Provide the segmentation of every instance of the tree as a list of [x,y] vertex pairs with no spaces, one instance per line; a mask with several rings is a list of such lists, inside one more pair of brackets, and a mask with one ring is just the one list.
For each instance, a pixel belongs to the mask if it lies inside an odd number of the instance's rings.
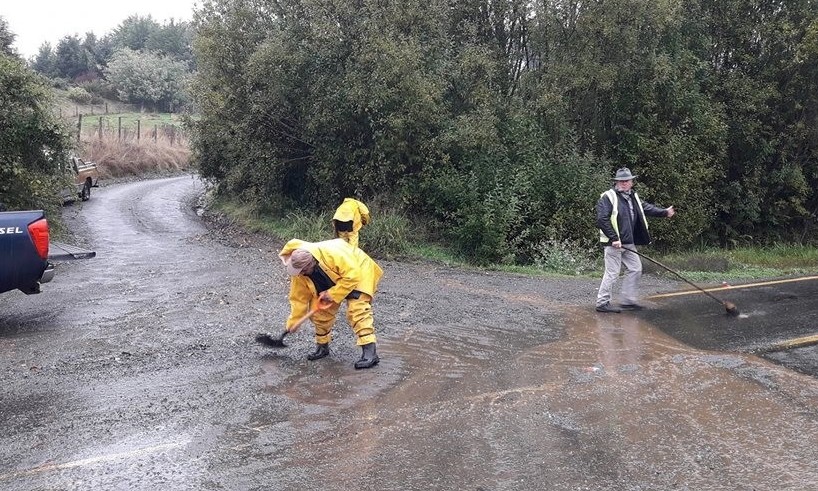
[[57,57],[50,43],[46,42],[40,46],[37,54],[34,58],[31,64],[32,69],[47,77],[53,77],[58,76],[58,72],[56,66]]
[[713,78],[709,94],[713,101],[725,108],[726,138],[727,152],[720,164],[723,177],[716,183],[721,194],[715,230],[720,244],[725,246],[746,242],[758,243],[806,238],[803,233],[814,222],[818,208],[816,162],[818,147],[814,131],[818,109],[814,91],[818,62],[813,45],[815,20],[818,16],[818,4],[807,0],[781,2],[777,0],[727,1],[701,0],[701,13],[708,42],[700,54],[712,67]]
[[117,92],[120,99],[125,102],[146,105],[152,109],[162,109],[166,110],[177,107],[186,101],[185,88],[188,76],[187,67],[184,63],[174,61],[167,57],[159,56],[149,52],[140,53],[126,48],[116,52],[105,70],[105,74],[108,81]]
[[57,76],[71,80],[87,71],[87,58],[79,37],[75,35],[63,37],[58,43],[56,50],[56,64],[55,64]]
[[155,35],[162,27],[149,15],[145,17],[134,15],[127,18],[118,26],[113,30],[112,39],[115,49],[127,48],[134,51],[138,51],[148,48],[148,43],[151,37]]
[[172,18],[167,24],[152,32],[149,36],[145,44],[145,49],[149,50],[158,54],[169,57],[177,61],[183,61],[192,65],[193,59],[191,48],[192,31],[188,23],[184,22],[177,23]]
[[10,29],[8,23],[4,17],[0,16],[0,52],[10,56],[17,56],[17,54],[13,47],[16,36]]
[[58,217],[56,210],[60,202],[57,193],[63,182],[61,167],[67,162],[72,143],[66,130],[53,114],[50,89],[45,85],[41,77],[26,67],[21,60],[6,54],[0,54],[0,200],[10,209],[45,209],[51,211],[54,217]]
[[105,61],[102,55],[102,43],[99,42],[96,36],[93,32],[87,32],[81,46],[83,51],[82,55],[84,68],[84,72],[79,77],[84,81],[96,80],[102,75],[101,68],[104,65]]

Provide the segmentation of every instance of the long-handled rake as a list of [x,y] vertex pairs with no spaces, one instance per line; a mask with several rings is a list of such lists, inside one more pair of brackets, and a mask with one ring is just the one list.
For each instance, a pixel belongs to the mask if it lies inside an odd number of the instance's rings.
[[626,248],[627,250],[636,254],[650,261],[668,271],[674,274],[682,280],[692,286],[717,302],[723,306],[728,314],[732,316],[738,316],[740,312],[736,305],[731,302],[720,300],[709,292],[703,289],[690,281],[676,271],[660,262],[634,249]]

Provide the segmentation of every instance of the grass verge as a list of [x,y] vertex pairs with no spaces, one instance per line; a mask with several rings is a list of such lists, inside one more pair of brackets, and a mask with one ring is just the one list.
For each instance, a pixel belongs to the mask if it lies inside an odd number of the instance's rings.
[[[771,247],[745,248],[726,250],[712,248],[661,254],[648,248],[640,248],[640,252],[658,260],[693,282],[728,282],[795,275],[818,274],[818,251],[815,247],[794,245],[778,245]],[[463,256],[443,243],[433,241],[423,227],[413,223],[403,214],[390,208],[371,205],[373,221],[361,230],[360,246],[374,257],[383,259],[426,260],[449,265],[472,267]],[[332,237],[331,212],[316,213],[295,212],[282,217],[270,217],[259,214],[250,206],[220,199],[211,206],[246,230],[268,234],[284,240],[295,237],[310,241],[326,240]],[[564,241],[542,241],[533,265],[496,264],[485,269],[537,276],[561,276],[602,277],[602,249],[583,249]],[[675,275],[643,259],[644,271],[678,279]]]

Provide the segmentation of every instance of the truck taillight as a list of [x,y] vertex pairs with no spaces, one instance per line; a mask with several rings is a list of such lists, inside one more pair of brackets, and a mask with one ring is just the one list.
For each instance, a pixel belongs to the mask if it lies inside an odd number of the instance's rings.
[[46,218],[42,218],[28,225],[29,234],[40,257],[45,260],[48,258],[49,246],[49,227]]

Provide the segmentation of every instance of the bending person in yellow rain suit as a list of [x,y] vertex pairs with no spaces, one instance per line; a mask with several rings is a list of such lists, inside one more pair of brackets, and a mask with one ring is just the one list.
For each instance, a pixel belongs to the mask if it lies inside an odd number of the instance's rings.
[[317,360],[329,355],[329,344],[332,338],[331,333],[342,300],[347,300],[347,319],[357,338],[357,345],[362,347],[362,356],[354,365],[356,369],[372,367],[379,362],[371,303],[383,271],[366,253],[341,239],[336,239],[314,243],[293,239],[284,246],[279,255],[291,276],[289,299],[292,310],[286,324],[287,331],[318,302],[320,297],[322,302],[331,301],[331,307],[316,312],[311,319],[315,328],[316,350],[307,356],[307,360]]
[[358,240],[359,230],[370,221],[370,215],[367,206],[362,202],[352,198],[345,198],[342,204],[337,208],[332,220],[335,237],[343,239],[354,247],[358,247]]

